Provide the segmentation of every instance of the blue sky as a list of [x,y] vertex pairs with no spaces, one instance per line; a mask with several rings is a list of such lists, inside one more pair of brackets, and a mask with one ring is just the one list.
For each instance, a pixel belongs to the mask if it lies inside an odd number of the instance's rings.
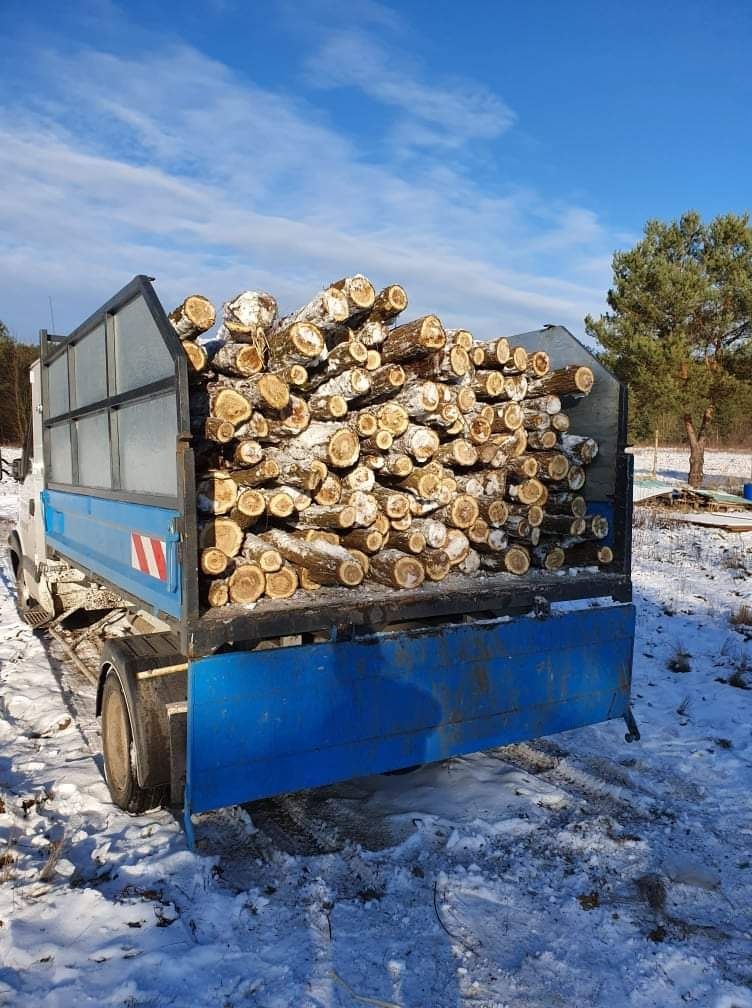
[[49,323],[48,297],[52,298],[57,330],[66,333],[138,271],[154,275],[167,309],[189,292],[202,291],[220,303],[245,288],[269,288],[287,310],[345,272],[364,271],[378,284],[404,282],[415,314],[435,310],[449,324],[466,326],[482,337],[518,332],[548,322],[562,322],[581,335],[584,313],[602,311],[613,250],[635,242],[647,217],[672,217],[691,207],[706,215],[752,208],[752,74],[752,3],[606,3],[406,2],[389,6],[376,0],[247,3],[213,0],[188,4],[131,2],[32,3],[2,0],[0,18],[4,41],[0,82],[0,316],[24,340]]

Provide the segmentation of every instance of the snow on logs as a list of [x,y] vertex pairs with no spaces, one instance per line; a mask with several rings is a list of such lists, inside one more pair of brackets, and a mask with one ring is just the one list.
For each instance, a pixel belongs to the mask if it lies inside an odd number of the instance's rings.
[[589,514],[581,490],[599,444],[585,432],[571,433],[568,409],[593,388],[592,369],[574,363],[554,371],[544,350],[527,351],[503,337],[481,344],[466,329],[446,329],[436,314],[402,322],[408,299],[399,283],[377,290],[366,276],[355,274],[332,282],[298,310],[279,318],[276,299],[266,291],[243,291],[225,304],[216,336],[206,335],[216,322],[214,305],[200,295],[191,295],[168,316],[189,360],[202,602],[210,607],[254,603],[264,596],[282,599],[326,586],[354,588],[366,581],[414,592],[426,581],[526,573],[531,566],[550,573],[566,566],[599,566],[613,562],[605,517]]

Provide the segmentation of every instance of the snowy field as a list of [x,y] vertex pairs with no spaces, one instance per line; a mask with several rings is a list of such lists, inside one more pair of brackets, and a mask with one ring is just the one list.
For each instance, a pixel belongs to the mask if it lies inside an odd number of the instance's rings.
[[[707,484],[720,484],[727,481],[738,482],[752,481],[752,451],[736,450],[738,451],[706,451],[704,473]],[[659,448],[656,475],[666,479],[686,481],[689,470],[689,448]],[[640,447],[632,450],[635,460],[635,474],[650,475],[653,469],[654,453],[653,448]]]
[[[643,741],[626,745],[621,721],[427,767],[411,775],[369,779],[199,818],[199,853],[188,852],[181,829],[167,811],[132,819],[112,807],[102,779],[92,689],[16,618],[7,571],[0,598],[0,1004],[50,1008],[181,1006],[221,1008],[355,1008],[360,1005],[418,1008],[587,1008],[752,1007],[752,628],[730,622],[742,604],[752,605],[752,537],[686,527],[661,527],[651,516],[635,530],[635,594],[639,612],[633,704]],[[0,514],[9,514],[13,487],[4,482]]]

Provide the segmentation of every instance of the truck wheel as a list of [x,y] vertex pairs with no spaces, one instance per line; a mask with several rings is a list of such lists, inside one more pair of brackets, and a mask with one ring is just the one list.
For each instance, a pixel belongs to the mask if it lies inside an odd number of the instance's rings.
[[135,749],[129,713],[124,693],[118,675],[110,670],[105,680],[102,698],[102,741],[106,781],[114,804],[132,814],[141,814],[150,809],[161,806],[166,797],[166,787],[144,789],[138,784],[135,762]]

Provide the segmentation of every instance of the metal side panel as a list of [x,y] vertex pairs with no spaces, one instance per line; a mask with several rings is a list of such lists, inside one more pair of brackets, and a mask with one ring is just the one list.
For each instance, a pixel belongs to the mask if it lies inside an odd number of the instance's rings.
[[235,652],[196,660],[189,665],[186,824],[190,831],[190,813],[463,754],[623,716],[628,710],[634,633],[634,606],[627,604],[556,614],[542,620],[532,618],[500,619],[381,634],[352,640],[256,652]]
[[49,546],[125,593],[142,600],[154,608],[175,617],[180,617],[182,598],[177,525],[179,513],[171,509],[100,498],[83,494],[48,489],[42,493],[46,541]]

